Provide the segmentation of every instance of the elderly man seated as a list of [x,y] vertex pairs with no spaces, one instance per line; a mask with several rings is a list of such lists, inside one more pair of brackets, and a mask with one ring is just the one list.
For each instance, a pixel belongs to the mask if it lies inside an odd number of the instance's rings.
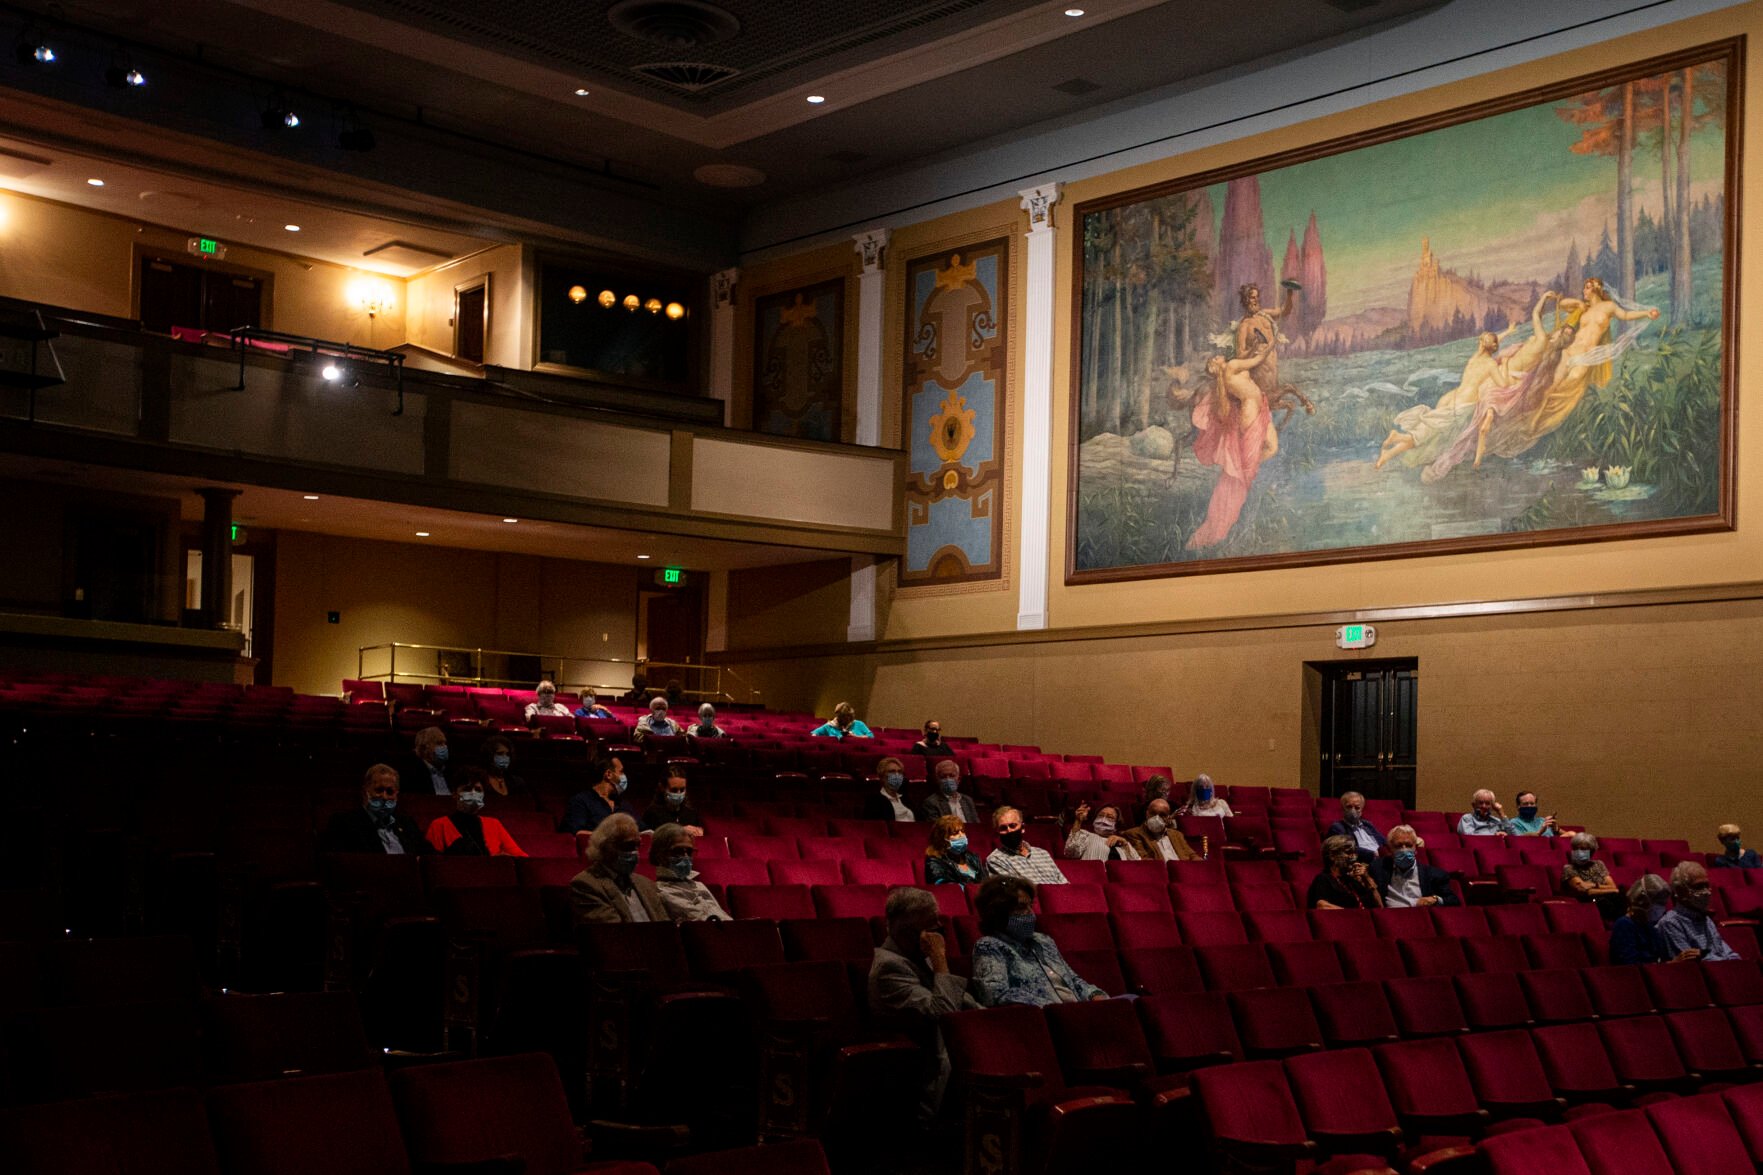
[[400,786],[399,774],[390,765],[379,763],[368,768],[363,779],[361,807],[332,815],[319,839],[319,851],[329,853],[380,853],[396,855],[414,855],[427,851],[430,846],[409,816],[397,810]]
[[1204,858],[1176,827],[1170,804],[1165,795],[1150,800],[1145,820],[1142,824],[1126,830],[1121,834],[1139,859],[1156,861],[1181,860],[1200,860]]
[[1733,868],[1752,869],[1763,867],[1763,861],[1755,849],[1744,849],[1742,845],[1742,831],[1739,825],[1731,823],[1719,825],[1716,836],[1722,847],[1722,852],[1712,857],[1711,866],[1718,868]]
[[1375,860],[1387,843],[1386,837],[1369,821],[1364,818],[1365,796],[1355,791],[1349,791],[1340,796],[1341,819],[1331,824],[1327,831],[1328,836],[1346,836],[1354,841],[1361,859],[1369,863]]
[[1480,789],[1473,793],[1471,809],[1461,817],[1456,830],[1459,836],[1477,836],[1510,835],[1512,831],[1511,822],[1505,817],[1503,809],[1494,793],[1487,789]]
[[928,891],[902,885],[889,891],[884,908],[888,935],[876,949],[868,976],[868,1004],[873,1017],[917,1042],[927,1055],[918,1115],[922,1123],[932,1120],[939,1111],[950,1073],[950,1064],[941,1036],[937,1018],[946,1013],[979,1006],[968,991],[968,981],[950,971],[937,902]]
[[535,700],[524,708],[525,723],[530,726],[540,717],[572,717],[572,712],[569,707],[557,701],[557,687],[551,680],[544,680],[538,683],[535,692]]
[[1450,875],[1444,870],[1419,862],[1417,855],[1418,839],[1416,831],[1408,825],[1398,825],[1390,831],[1387,842],[1391,852],[1389,857],[1375,859],[1371,865],[1371,875],[1382,895],[1384,907],[1395,908],[1460,905],[1460,900],[1452,887]]
[[650,699],[648,703],[648,712],[639,719],[633,732],[639,743],[653,737],[671,737],[683,734],[683,730],[680,725],[669,717],[669,703],[665,697],[657,696]]
[[675,921],[729,921],[731,916],[722,909],[695,869],[695,836],[685,827],[676,823],[666,823],[655,829],[650,846],[650,860],[656,871],[656,885],[668,915]]
[[657,884],[636,872],[641,850],[641,836],[635,819],[626,813],[615,813],[600,821],[591,833],[577,838],[585,868],[570,881],[569,894],[576,924],[616,922],[654,922],[671,921]]
[[1026,825],[1022,813],[1016,808],[1004,806],[995,810],[992,819],[998,845],[987,857],[985,863],[989,874],[1023,878],[1037,885],[1066,885],[1067,880],[1052,856],[1044,849],[1029,844],[1025,836]]
[[966,823],[978,823],[977,811],[972,798],[960,791],[960,767],[954,759],[947,759],[937,762],[934,773],[935,788],[922,805],[921,812],[922,818],[928,821],[944,816],[954,816]]
[[1670,955],[1681,957],[1683,952],[1692,950],[1700,952],[1692,958],[1707,962],[1732,961],[1740,958],[1737,952],[1725,942],[1709,913],[1712,900],[1712,888],[1707,871],[1702,865],[1691,861],[1681,861],[1674,867],[1670,879],[1674,908],[1659,920],[1657,927]]

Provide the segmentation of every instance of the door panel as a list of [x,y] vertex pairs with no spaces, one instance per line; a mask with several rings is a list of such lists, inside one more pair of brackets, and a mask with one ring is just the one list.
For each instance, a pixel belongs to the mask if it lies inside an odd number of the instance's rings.
[[1418,669],[1414,662],[1382,663],[1357,662],[1321,666],[1324,677],[1322,732],[1322,794],[1335,797],[1347,791],[1358,791],[1372,799],[1391,799],[1413,805],[1416,780]]

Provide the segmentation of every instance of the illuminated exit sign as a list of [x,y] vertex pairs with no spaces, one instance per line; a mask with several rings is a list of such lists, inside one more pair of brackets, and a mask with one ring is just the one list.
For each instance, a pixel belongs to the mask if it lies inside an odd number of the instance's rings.
[[226,255],[227,247],[216,239],[204,237],[191,237],[186,243],[186,248],[189,253],[202,257],[218,260],[223,259]]
[[1349,624],[1337,628],[1335,635],[1337,647],[1344,649],[1364,649],[1375,645],[1376,629],[1372,624]]
[[683,573],[681,568],[665,568],[662,574],[662,583],[672,585],[680,585],[683,581]]

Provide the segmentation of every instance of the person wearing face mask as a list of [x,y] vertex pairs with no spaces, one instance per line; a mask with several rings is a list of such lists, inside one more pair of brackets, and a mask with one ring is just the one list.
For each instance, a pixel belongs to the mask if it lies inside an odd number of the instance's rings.
[[875,951],[868,975],[867,1000],[872,1016],[890,1032],[899,1032],[919,1046],[926,1059],[921,1077],[922,1087],[917,1116],[922,1125],[934,1120],[940,1109],[950,1072],[950,1064],[940,1035],[939,1018],[946,1013],[979,1006],[969,992],[969,981],[950,971],[939,908],[927,890],[901,885],[889,891],[884,909],[888,935]]
[[1514,836],[1531,836],[1554,837],[1558,833],[1554,814],[1541,816],[1536,793],[1527,790],[1519,792],[1515,798],[1518,816],[1509,820],[1510,834]]
[[452,795],[453,790],[448,773],[450,754],[445,733],[440,727],[426,727],[417,732],[413,740],[414,760],[410,768],[399,773],[404,791],[414,794]]
[[1037,1006],[1110,998],[1106,992],[1076,975],[1052,938],[1039,932],[1033,907],[1036,885],[1020,877],[994,876],[983,883],[974,900],[982,936],[975,944],[972,954],[972,986],[981,1005],[992,1007],[1015,1003]]
[[598,704],[596,694],[591,690],[583,690],[580,699],[580,703],[573,713],[575,717],[606,720],[614,718],[611,712]]
[[676,922],[730,920],[730,915],[722,909],[695,869],[695,835],[679,824],[665,823],[654,830],[648,856],[656,872],[656,886],[668,915]]
[[1203,859],[1203,854],[1196,849],[1177,828],[1169,800],[1165,797],[1158,797],[1149,802],[1144,823],[1128,829],[1121,834],[1139,859],[1158,861],[1181,860],[1190,861]]
[[923,727],[922,738],[912,747],[912,753],[922,756],[940,756],[951,753],[947,744],[943,741],[940,722],[934,719],[926,722]]
[[1356,845],[1348,836],[1330,836],[1321,843],[1325,867],[1312,882],[1307,893],[1306,908],[1322,910],[1349,909],[1374,909],[1383,906],[1381,894],[1368,866],[1358,858]]
[[861,815],[861,819],[899,822],[914,822],[916,816],[903,800],[906,783],[904,765],[899,758],[885,757],[876,764],[876,771],[880,786],[877,792],[865,797]]
[[1326,832],[1327,836],[1347,836],[1354,840],[1361,860],[1370,863],[1375,862],[1388,843],[1385,836],[1368,820],[1364,818],[1365,797],[1355,790],[1341,794],[1340,801],[1341,818],[1330,825]]
[[1498,836],[1510,835],[1512,823],[1505,817],[1503,809],[1494,793],[1487,789],[1479,789],[1472,794],[1471,810],[1460,818],[1456,831],[1459,836]]
[[934,789],[921,808],[921,814],[925,820],[933,820],[941,816],[952,815],[958,817],[965,823],[978,823],[977,810],[971,797],[960,791],[960,767],[954,759],[938,761],[934,770]]
[[498,820],[483,815],[488,776],[481,768],[469,767],[460,771],[455,792],[457,811],[431,821],[426,837],[433,849],[452,855],[528,857]]
[[1657,927],[1666,944],[1667,952],[1675,957],[1682,957],[1684,952],[1695,951],[1694,957],[1704,962],[1735,961],[1741,957],[1722,937],[1718,927],[1710,916],[1712,888],[1705,866],[1692,861],[1681,861],[1674,867],[1670,879],[1674,908],[1659,920]]
[[1022,812],[1015,808],[1003,805],[994,811],[992,820],[998,845],[984,860],[990,874],[1012,876],[1027,880],[1037,885],[1064,885],[1068,881],[1049,852],[1029,843],[1025,835],[1026,825]]
[[930,822],[928,843],[925,851],[924,874],[927,885],[949,884],[972,885],[982,883],[988,875],[985,866],[970,847],[963,822],[958,817],[944,816]]
[[1196,776],[1192,784],[1187,802],[1176,814],[1183,816],[1218,817],[1230,817],[1235,815],[1230,805],[1216,793],[1216,787],[1209,775],[1203,773]]
[[482,747],[482,766],[488,776],[489,795],[499,799],[515,797],[524,802],[524,806],[533,806],[533,793],[525,780],[512,772],[513,759],[511,742],[500,736],[493,736],[485,740]]
[[557,686],[549,680],[543,680],[536,686],[534,702],[527,704],[524,711],[525,722],[529,726],[535,725],[539,717],[572,717],[572,712],[569,707],[557,701]]
[[414,855],[428,850],[428,844],[412,820],[397,808],[400,787],[399,774],[387,764],[374,764],[364,775],[360,807],[331,815],[319,840],[319,851],[325,853],[382,853],[394,855]]
[[1700,958],[1700,951],[1692,947],[1673,954],[1657,926],[1670,911],[1668,884],[1656,874],[1644,874],[1627,889],[1627,913],[1612,923],[1608,947],[1609,961],[1612,965],[1647,964],[1694,961]]
[[1596,836],[1582,831],[1572,837],[1567,861],[1562,868],[1562,889],[1566,894],[1597,905],[1608,920],[1620,914],[1623,900],[1619,890],[1603,862],[1594,859],[1599,846]]
[[712,704],[705,702],[700,705],[697,711],[698,721],[688,727],[687,734],[694,739],[705,738],[726,738],[725,732],[716,724],[716,711]]
[[679,764],[669,764],[666,776],[654,802],[641,818],[641,828],[654,831],[667,824],[676,824],[684,827],[691,836],[700,837],[704,835],[704,824],[701,816],[688,798],[685,768]]
[[1721,824],[1717,830],[1717,837],[1722,847],[1722,853],[1711,855],[1709,865],[1713,868],[1733,868],[1752,869],[1763,867],[1763,861],[1755,849],[1744,849],[1742,843],[1742,830],[1737,824]]
[[585,869],[570,881],[569,893],[575,924],[626,922],[666,922],[671,920],[656,883],[636,872],[641,852],[641,835],[635,819],[624,812],[610,814],[588,834],[576,837]]
[[629,784],[622,761],[613,756],[590,764],[589,777],[595,781],[589,788],[571,796],[559,826],[560,831],[571,832],[593,831],[605,818],[618,811],[636,818],[635,808],[625,799]]
[[669,704],[666,698],[659,696],[649,699],[647,713],[639,719],[634,730],[634,735],[638,742],[645,742],[652,737],[674,737],[683,734],[683,728],[669,717]]
[[840,739],[851,738],[873,738],[872,732],[856,715],[851,703],[842,701],[835,706],[833,718],[810,732],[811,736]]
[[1386,907],[1395,908],[1461,905],[1448,872],[1417,860],[1418,837],[1414,828],[1399,824],[1390,831],[1387,842],[1391,854],[1387,857],[1379,857],[1371,863],[1370,872]]
[[1094,821],[1090,817],[1090,805],[1082,802],[1076,811],[1064,847],[1064,856],[1068,859],[1105,861],[1110,860],[1135,860],[1139,857],[1132,844],[1117,832],[1120,822],[1119,808],[1107,803],[1096,810]]

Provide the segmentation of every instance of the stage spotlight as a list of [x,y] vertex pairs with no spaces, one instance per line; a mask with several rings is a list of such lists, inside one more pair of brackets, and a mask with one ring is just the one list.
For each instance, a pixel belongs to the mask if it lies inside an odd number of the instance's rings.
[[280,128],[293,129],[301,125],[301,119],[288,103],[283,95],[276,93],[271,96],[261,116],[262,127],[267,130],[274,130]]
[[105,71],[105,81],[110,87],[121,89],[144,87],[147,83],[146,75],[136,67],[127,53],[119,49],[113,56],[110,64]]
[[21,65],[50,65],[58,60],[58,53],[49,43],[45,35],[32,23],[22,31],[15,45],[16,56]]
[[328,382],[336,382],[340,380],[342,375],[342,369],[335,364],[326,364],[321,371],[321,375],[324,380]]

